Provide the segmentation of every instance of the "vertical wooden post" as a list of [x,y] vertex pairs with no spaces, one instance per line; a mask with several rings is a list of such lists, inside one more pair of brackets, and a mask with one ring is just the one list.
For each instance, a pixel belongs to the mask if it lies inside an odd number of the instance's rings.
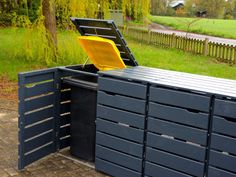
[[173,32],[171,40],[172,46],[172,48],[176,48],[176,34],[174,33]]
[[151,30],[148,30],[148,44],[150,44],[151,40],[151,32],[152,34]]
[[204,41],[204,55],[207,56],[208,55],[209,47],[209,38],[206,38]]
[[234,48],[234,64],[236,64],[236,45]]

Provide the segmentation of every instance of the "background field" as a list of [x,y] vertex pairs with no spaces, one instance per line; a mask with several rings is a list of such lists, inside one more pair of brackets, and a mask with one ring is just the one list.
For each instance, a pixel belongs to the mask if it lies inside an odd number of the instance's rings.
[[[236,20],[232,20],[214,19],[208,19],[202,18],[204,19],[200,19],[194,23],[193,24],[190,29],[191,32],[199,33],[200,34],[204,34],[222,37],[229,38],[235,38],[236,40]],[[168,26],[169,26],[175,29],[180,30],[186,31],[187,29],[188,24],[197,19],[195,18],[173,17],[161,16],[151,16],[150,19],[153,23],[154,22]]]
[[[85,61],[86,57],[79,46],[76,41],[78,34],[72,31],[58,31],[58,48],[60,55],[60,59],[57,64],[47,65],[43,62],[40,61],[39,51],[41,47],[41,43],[37,44],[36,35],[28,35],[29,31],[19,28],[20,29],[10,28],[6,28],[4,29],[0,29],[0,76],[6,76],[12,80],[17,80],[17,73],[19,72],[33,70],[41,68],[57,66],[58,65],[63,65],[80,64]],[[128,39],[127,41],[139,64],[143,66],[154,67],[186,72],[232,79],[236,79],[236,67],[220,63],[213,59],[212,58],[195,55],[172,49],[166,49],[159,47],[155,47],[144,44],[141,44]],[[34,47],[27,46],[27,41],[29,40],[34,41]],[[30,58],[27,58],[28,53],[32,53]],[[26,35],[28,39],[26,41]]]

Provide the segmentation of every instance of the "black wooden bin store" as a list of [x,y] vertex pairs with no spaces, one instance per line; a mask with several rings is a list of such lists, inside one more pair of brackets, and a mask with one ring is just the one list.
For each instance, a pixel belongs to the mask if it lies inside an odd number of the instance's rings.
[[71,19],[82,35],[95,35],[111,39],[115,42],[126,65],[131,66],[121,70],[99,71],[91,64],[75,66],[61,67],[19,74],[19,170],[43,157],[66,147],[70,147],[72,154],[86,161],[95,161],[95,169],[112,176],[121,177],[136,177],[140,176],[153,177],[236,177],[236,81],[196,75],[138,66],[131,52],[113,21],[85,19]]

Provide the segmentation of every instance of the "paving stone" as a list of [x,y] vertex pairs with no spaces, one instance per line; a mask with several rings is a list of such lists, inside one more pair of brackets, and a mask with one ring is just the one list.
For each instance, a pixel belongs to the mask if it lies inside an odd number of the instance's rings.
[[[11,107],[11,109],[7,109],[7,105],[17,105],[9,102],[5,100],[0,100],[0,107],[1,105],[0,114],[0,177],[84,177],[105,177],[105,175],[98,172],[93,169],[56,154],[53,154],[26,167],[24,170],[20,171],[17,170],[17,166],[18,152],[17,148],[18,142],[18,115],[16,106]],[[69,155],[69,149],[67,149],[62,153]],[[6,109],[1,108],[6,106]]]

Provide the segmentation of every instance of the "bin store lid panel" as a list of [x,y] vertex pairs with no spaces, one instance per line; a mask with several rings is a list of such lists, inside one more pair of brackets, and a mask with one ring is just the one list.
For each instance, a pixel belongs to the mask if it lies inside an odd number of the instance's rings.
[[132,53],[128,47],[127,44],[124,39],[119,30],[116,26],[113,20],[103,20],[97,19],[77,18],[73,18],[75,17],[71,18],[71,19],[73,23],[82,36],[96,36],[111,40],[114,42],[120,53],[120,55],[126,66],[138,66],[138,64],[135,59]]
[[117,69],[122,69],[126,67],[121,57],[120,56],[119,50],[117,48],[115,44],[112,40],[106,39],[100,37],[94,36],[80,36],[78,39],[79,42],[81,46],[84,50],[88,56],[89,58],[96,67],[97,68],[102,71],[106,70]]
[[214,94],[220,96],[230,97],[236,100],[236,81],[234,80],[225,79],[213,77],[199,75],[186,73],[182,72],[172,71],[161,69],[145,67],[141,66],[136,66],[138,67],[134,67],[116,70],[104,71],[100,71],[99,74],[102,75],[118,78],[129,80],[133,80],[135,81],[149,83],[154,86],[157,85],[163,86],[176,89],[182,89],[198,93],[209,94]]

